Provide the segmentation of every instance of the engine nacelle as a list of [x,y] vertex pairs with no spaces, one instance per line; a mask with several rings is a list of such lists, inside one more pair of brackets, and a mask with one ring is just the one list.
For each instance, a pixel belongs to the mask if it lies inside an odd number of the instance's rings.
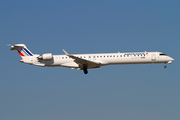
[[45,53],[47,54],[43,54],[43,55],[38,57],[39,59],[46,60],[51,60],[53,58],[52,53]]

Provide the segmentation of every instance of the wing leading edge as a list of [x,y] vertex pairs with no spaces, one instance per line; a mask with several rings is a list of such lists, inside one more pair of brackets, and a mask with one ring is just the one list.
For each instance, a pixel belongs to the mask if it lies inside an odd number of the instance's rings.
[[80,58],[70,54],[63,49],[62,49],[65,54],[69,57],[75,60],[74,61],[74,62],[79,65],[80,68],[84,70],[85,73],[87,74],[85,71],[87,71],[88,68],[95,68],[100,67],[100,63],[98,63],[84,59]]

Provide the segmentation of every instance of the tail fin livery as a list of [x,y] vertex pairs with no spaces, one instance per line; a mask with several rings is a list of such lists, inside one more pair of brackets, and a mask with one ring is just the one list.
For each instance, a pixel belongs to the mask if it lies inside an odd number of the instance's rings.
[[10,45],[11,47],[10,51],[11,50],[17,50],[20,55],[22,58],[28,56],[33,56],[33,53],[23,44],[17,44],[13,45]]

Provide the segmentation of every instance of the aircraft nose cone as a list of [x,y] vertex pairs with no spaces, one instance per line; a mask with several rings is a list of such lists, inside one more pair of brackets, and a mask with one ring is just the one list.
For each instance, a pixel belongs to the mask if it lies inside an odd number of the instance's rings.
[[174,59],[170,57],[168,63],[172,63],[174,60]]

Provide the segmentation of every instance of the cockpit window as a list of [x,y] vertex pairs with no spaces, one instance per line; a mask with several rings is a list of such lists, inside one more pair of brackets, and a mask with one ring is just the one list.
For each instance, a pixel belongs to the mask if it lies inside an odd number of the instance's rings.
[[158,55],[167,55],[162,53],[161,53]]

